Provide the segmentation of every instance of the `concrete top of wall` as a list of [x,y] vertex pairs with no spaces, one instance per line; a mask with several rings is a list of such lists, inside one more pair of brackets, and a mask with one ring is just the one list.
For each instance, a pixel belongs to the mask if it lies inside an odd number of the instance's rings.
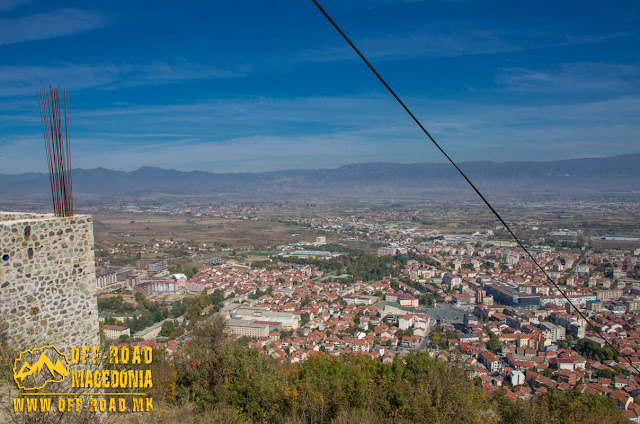
[[70,217],[57,217],[53,214],[37,214],[33,213],[13,212],[4,212],[0,211],[0,223],[10,223],[16,221],[42,221],[60,219],[64,218],[68,219],[81,218],[90,218],[90,215],[74,215]]
[[4,212],[0,211],[0,222],[5,221],[33,220],[39,219],[43,219],[52,218],[56,216],[53,214],[38,214],[22,212]]

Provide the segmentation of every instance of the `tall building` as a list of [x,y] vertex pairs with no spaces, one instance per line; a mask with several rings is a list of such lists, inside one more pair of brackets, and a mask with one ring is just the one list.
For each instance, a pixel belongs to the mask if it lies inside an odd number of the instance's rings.
[[160,259],[141,259],[136,262],[136,266],[138,269],[145,270],[149,272],[159,272],[167,269],[167,261]]

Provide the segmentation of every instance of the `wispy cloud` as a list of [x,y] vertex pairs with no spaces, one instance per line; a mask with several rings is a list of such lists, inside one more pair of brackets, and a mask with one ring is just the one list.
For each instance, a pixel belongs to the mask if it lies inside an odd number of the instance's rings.
[[122,70],[118,67],[110,64],[98,66],[64,64],[56,66],[0,66],[0,96],[34,95],[37,89],[49,85],[52,81],[70,90],[75,90],[96,87],[110,83],[117,79]]
[[624,92],[638,87],[640,78],[640,67],[629,64],[585,63],[571,63],[558,65],[550,69],[503,68],[496,78],[497,82],[506,88],[515,91],[558,92],[579,91],[584,93],[595,92]]
[[[425,30],[382,36],[359,36],[352,34],[355,43],[367,58],[388,60],[398,59],[456,57],[475,55],[507,53],[535,49],[586,44],[632,35],[625,32],[607,33],[573,34],[546,32],[541,31],[524,33],[514,30],[505,30],[470,28],[460,25],[453,30],[439,26],[434,26]],[[359,60],[355,54],[347,44],[337,42],[333,44],[301,51],[293,55],[291,62],[323,62]]]
[[[402,162],[406,162],[408,150],[412,159],[426,146],[405,141],[381,146],[372,150],[371,142],[363,135],[348,132],[328,135],[292,136],[258,136],[230,138],[220,142],[203,143],[180,139],[173,142],[142,145],[127,143],[115,145],[108,140],[78,137],[74,138],[73,166],[85,168],[104,167],[129,171],[145,166],[156,166],[184,170],[196,169],[217,172],[257,172],[283,169],[325,167],[334,167],[352,163],[377,161],[381,159]],[[43,171],[47,167],[41,139],[34,135],[16,138],[4,144],[0,167],[5,173],[17,173],[31,171]],[[42,150],[42,155],[32,154]],[[429,157],[422,152],[420,156]]]
[[0,12],[13,9],[23,4],[25,4],[30,2],[33,0],[0,0]]
[[10,19],[0,19],[0,45],[4,45],[24,42],[29,41],[49,39],[66,36],[90,30],[100,28],[106,25],[106,20],[99,14],[94,12],[83,10],[66,8],[44,13],[40,13],[18,18]]
[[167,133],[115,133],[109,132],[107,133],[95,133],[94,136],[102,137],[115,138],[135,139],[144,138],[176,138],[195,137],[205,137],[209,134],[189,134]]
[[142,85],[157,85],[207,79],[232,78],[242,76],[242,73],[225,70],[212,66],[181,61],[177,63],[172,64],[161,62],[156,62],[140,66],[123,66],[119,68],[121,74],[119,80],[115,82],[114,88],[118,88]]
[[70,90],[77,90],[91,88],[98,88],[112,89],[142,85],[157,85],[203,79],[236,77],[242,74],[220,69],[216,67],[186,62],[170,63],[154,62],[149,64],[133,65],[129,64],[123,65],[108,63],[83,65],[79,64],[61,64],[54,66],[0,66],[0,97],[28,95],[34,95],[37,89],[54,81]]
[[[451,57],[478,54],[497,53],[513,51],[519,48],[491,31],[475,30],[449,32],[436,31],[432,32],[416,32],[389,36],[360,38],[357,45],[368,58],[402,59],[424,57]],[[355,54],[347,44],[335,44],[329,46],[303,51],[294,56],[293,61],[300,62],[328,62],[333,61],[356,60]]]
[[[437,151],[393,103],[387,102],[385,96],[367,96],[215,101],[210,103],[125,108],[115,115],[113,110],[74,113],[73,153],[74,166],[87,168],[100,166],[131,171],[145,165],[189,170],[198,169],[219,172],[259,171],[296,168],[334,167],[349,163],[387,161],[410,163],[443,161]],[[570,104],[530,105],[503,105],[405,98],[431,133],[456,160],[536,160],[599,156],[634,152],[632,140],[640,133],[640,94],[604,100]],[[4,159],[0,161],[0,168],[7,172],[21,172],[44,169],[44,158],[33,157],[32,151],[41,149],[41,138],[35,125],[32,134],[18,137],[0,137]],[[108,129],[116,127],[123,131],[115,134]]]

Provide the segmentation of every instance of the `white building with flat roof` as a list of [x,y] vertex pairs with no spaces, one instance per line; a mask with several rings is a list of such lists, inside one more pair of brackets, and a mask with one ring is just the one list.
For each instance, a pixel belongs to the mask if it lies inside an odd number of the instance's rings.
[[262,307],[257,307],[243,306],[230,311],[230,318],[235,319],[267,321],[277,322],[281,323],[283,329],[288,330],[296,330],[299,326],[299,318],[296,314],[285,312],[272,311]]
[[256,337],[268,337],[270,332],[270,325],[267,323],[258,323],[253,320],[249,321],[240,319],[229,319],[227,322],[227,326],[232,333],[237,334],[241,336]]
[[130,329],[126,327],[115,325],[107,325],[103,327],[103,331],[106,338],[113,339],[117,339],[122,336],[130,337]]

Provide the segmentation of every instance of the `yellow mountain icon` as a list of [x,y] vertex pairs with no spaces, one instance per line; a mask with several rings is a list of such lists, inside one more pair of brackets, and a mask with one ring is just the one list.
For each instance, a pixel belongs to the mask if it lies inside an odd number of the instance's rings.
[[[62,382],[69,374],[69,364],[66,355],[62,354],[55,346],[51,345],[25,351],[21,353],[14,363],[14,380],[20,389],[27,390],[34,390],[43,388],[48,382]],[[34,380],[46,366],[52,377],[35,383]],[[22,356],[33,356],[40,350],[42,351],[39,356],[37,361],[32,365]],[[23,384],[24,380],[31,376],[35,377],[28,380],[30,384]],[[48,357],[47,352],[55,359],[55,363]],[[22,364],[19,369],[18,364]]]

